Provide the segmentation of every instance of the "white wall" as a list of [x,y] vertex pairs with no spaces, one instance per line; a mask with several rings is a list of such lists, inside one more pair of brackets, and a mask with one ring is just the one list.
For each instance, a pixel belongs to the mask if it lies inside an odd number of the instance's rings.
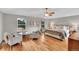
[[[75,15],[77,16],[71,16],[59,18],[54,18],[53,21],[59,24],[65,24],[74,23],[78,23],[79,25],[79,15]],[[52,20],[52,19],[51,18],[51,20]]]
[[6,32],[16,32],[17,24],[17,18],[16,20],[17,16],[13,15],[9,15],[3,14],[3,33]]
[[2,13],[0,13],[0,44],[2,41],[2,19],[3,21],[2,17]]
[[34,20],[36,20],[37,22],[37,19],[39,24],[41,20],[41,18],[33,17],[31,17],[27,16],[29,17],[16,15],[8,14],[3,14],[3,33],[6,32],[12,33],[11,32],[13,33],[17,32],[17,18],[20,17],[24,18],[26,21],[26,26],[29,27],[28,23],[29,25],[29,21]]
[[58,18],[46,19],[46,22],[45,27],[48,28],[47,25],[49,25],[50,21],[51,22],[55,24],[62,25],[66,25],[75,24],[73,25],[77,24],[79,28],[79,15],[75,15],[77,16],[71,16]]
[[40,22],[41,22],[42,19],[44,21],[45,20],[46,24],[45,22],[45,27],[47,27],[49,21],[53,22],[55,25],[55,23],[58,24],[65,24],[66,25],[71,23],[75,23],[79,24],[79,15],[77,16],[73,16],[60,18],[49,19],[44,19],[36,17],[31,17],[27,16],[29,17],[16,15],[8,14],[3,14],[3,33],[6,32],[11,32],[9,33],[14,32],[14,34],[17,30],[17,18],[20,17],[24,18],[25,19],[27,23],[26,24],[27,27],[29,27],[28,23],[29,25],[29,21],[34,20],[38,21],[41,26]]

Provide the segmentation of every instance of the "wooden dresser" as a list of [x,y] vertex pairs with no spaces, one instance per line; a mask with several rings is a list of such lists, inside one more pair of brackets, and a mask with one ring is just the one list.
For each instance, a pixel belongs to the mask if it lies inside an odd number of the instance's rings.
[[68,42],[68,50],[71,51],[79,51],[79,37],[78,33],[73,33],[70,37],[69,35]]

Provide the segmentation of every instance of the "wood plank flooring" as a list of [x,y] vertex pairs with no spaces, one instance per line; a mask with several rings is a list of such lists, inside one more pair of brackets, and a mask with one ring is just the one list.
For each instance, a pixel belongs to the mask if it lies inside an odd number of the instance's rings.
[[[58,40],[54,38],[48,36],[44,36],[42,35],[39,39],[35,40],[29,39],[27,40],[23,39],[22,46],[19,44],[14,45],[12,49],[12,51],[67,51],[68,49],[67,43],[67,39],[66,39],[63,41]],[[0,48],[0,51],[10,51],[10,49],[9,45],[5,44],[5,42],[2,43],[2,48]]]

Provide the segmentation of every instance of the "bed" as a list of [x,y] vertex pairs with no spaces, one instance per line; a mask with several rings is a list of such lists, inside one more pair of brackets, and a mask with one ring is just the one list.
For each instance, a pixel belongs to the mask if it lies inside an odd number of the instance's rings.
[[69,31],[68,30],[58,29],[60,30],[56,29],[54,30],[47,30],[45,31],[45,35],[47,35],[58,39],[62,40],[68,37],[69,35]]

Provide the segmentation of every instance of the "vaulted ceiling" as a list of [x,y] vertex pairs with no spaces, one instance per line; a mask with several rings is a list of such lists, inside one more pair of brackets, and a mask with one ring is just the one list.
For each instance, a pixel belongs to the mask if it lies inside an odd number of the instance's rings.
[[56,13],[52,16],[46,17],[44,16],[45,8],[0,8],[0,12],[8,14],[12,14],[26,16],[32,16],[36,17],[49,18],[47,19],[54,18],[65,17],[70,16],[79,15],[79,8],[48,8],[51,10],[55,12]]

